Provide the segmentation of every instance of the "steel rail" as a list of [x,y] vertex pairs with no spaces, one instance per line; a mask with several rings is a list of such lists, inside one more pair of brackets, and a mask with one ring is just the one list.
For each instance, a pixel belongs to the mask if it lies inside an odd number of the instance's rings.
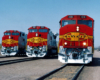
[[[51,75],[64,68],[69,64],[66,64],[62,66],[61,67],[54,70],[36,79],[37,80],[43,80]],[[82,70],[84,66],[83,64],[81,67],[72,79],[72,80],[76,80]]]
[[11,56],[0,56],[0,58],[9,58],[13,56]]
[[21,62],[34,60],[40,59],[42,58],[24,58],[22,59],[18,59],[8,60],[0,61],[0,66],[3,65],[15,63]]
[[77,80],[78,77],[80,73],[84,67],[84,65],[81,66],[83,67],[81,67],[73,78],[72,80]]
[[42,76],[35,80],[42,80],[51,75],[54,73],[55,73],[61,69],[67,66],[67,64],[66,64],[62,66],[61,67],[54,70]]

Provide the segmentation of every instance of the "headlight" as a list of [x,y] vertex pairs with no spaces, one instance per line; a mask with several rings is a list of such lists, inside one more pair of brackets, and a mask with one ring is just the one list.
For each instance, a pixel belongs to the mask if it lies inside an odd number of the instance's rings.
[[76,30],[79,31],[79,29]]
[[38,36],[38,33],[36,33],[36,36]]
[[76,29],[76,31],[79,31],[79,26],[77,26]]
[[9,39],[11,39],[11,36],[9,36]]
[[86,44],[86,42],[83,42],[84,47]]
[[67,42],[63,43],[66,45],[67,45]]
[[79,26],[77,26],[77,29],[79,29]]

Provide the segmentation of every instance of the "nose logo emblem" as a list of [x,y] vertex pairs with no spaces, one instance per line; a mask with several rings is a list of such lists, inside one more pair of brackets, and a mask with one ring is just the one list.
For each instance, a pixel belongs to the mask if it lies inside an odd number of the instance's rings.
[[62,38],[69,41],[84,41],[82,40],[93,38],[93,36],[89,36],[84,33],[76,32],[72,32],[68,33],[64,35],[60,35],[60,38]]

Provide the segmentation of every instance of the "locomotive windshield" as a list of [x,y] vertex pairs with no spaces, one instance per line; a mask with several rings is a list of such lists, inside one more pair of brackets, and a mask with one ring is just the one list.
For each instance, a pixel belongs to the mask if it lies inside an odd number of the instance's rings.
[[3,35],[11,35],[11,33],[6,33]]
[[19,35],[19,33],[12,33],[12,35]]
[[39,29],[39,32],[47,32],[47,29]]
[[84,24],[90,27],[92,27],[92,21],[90,20],[78,20],[78,24]]
[[37,32],[37,29],[30,29],[29,32]]
[[62,27],[69,24],[76,24],[76,20],[62,20]]

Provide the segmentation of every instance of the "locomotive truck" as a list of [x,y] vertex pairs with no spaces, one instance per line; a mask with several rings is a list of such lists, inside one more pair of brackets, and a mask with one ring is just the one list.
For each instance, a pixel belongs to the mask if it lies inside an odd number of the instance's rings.
[[72,63],[87,64],[91,62],[92,62],[93,55],[94,51],[94,20],[90,17],[86,15],[68,15],[66,16],[62,18],[61,18],[60,22],[59,37],[59,49],[58,60],[63,63]]
[[27,42],[27,50],[26,55],[29,57],[45,57],[50,56],[53,55],[51,56],[57,55],[57,47],[56,38],[58,34],[57,33],[55,34],[48,28],[44,26],[33,26],[28,29]]

